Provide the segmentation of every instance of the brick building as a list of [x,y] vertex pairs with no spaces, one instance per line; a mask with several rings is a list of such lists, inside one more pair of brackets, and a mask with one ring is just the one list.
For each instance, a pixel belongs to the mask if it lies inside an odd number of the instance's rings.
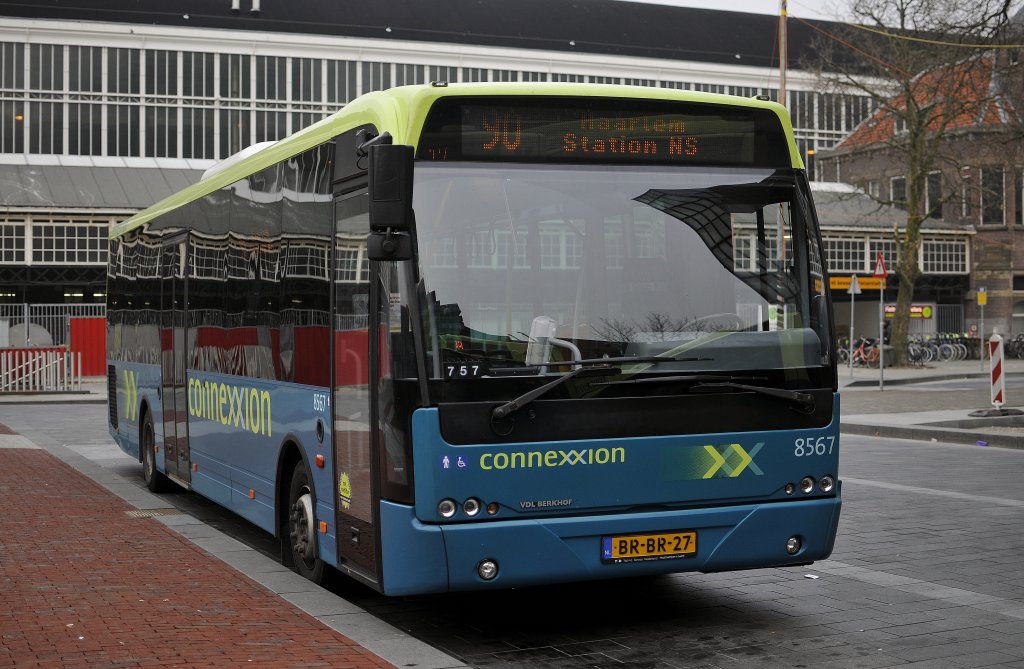
[[[970,75],[956,78],[971,84],[959,90],[959,95],[976,95],[973,105],[959,106],[966,98],[961,97],[955,110],[948,111],[952,121],[948,124],[934,170],[926,176],[924,209],[926,227],[939,225],[970,232],[965,274],[935,273],[936,263],[949,269],[960,264],[958,251],[946,245],[938,247],[929,244],[927,233],[918,262],[924,273],[915,285],[914,302],[929,301],[963,305],[964,331],[976,332],[982,321],[976,293],[983,288],[988,298],[983,313],[985,333],[1024,333],[1024,209],[1021,198],[1024,191],[1024,139],[1021,126],[1019,84],[1023,73],[1016,65],[1017,53],[982,53],[948,67],[972,69]],[[906,210],[908,179],[905,155],[892,146],[906,128],[890,114],[880,109],[832,149],[818,153],[818,179],[854,184],[875,199]],[[928,72],[914,80],[923,85],[915,96],[936,95],[927,85]],[[895,248],[891,229],[888,233],[889,245]],[[890,268],[896,257],[887,257]],[[900,227],[906,228],[906,212]]]

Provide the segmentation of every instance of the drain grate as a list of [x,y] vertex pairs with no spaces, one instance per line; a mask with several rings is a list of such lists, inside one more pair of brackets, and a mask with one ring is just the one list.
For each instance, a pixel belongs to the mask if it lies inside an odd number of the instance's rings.
[[162,516],[182,515],[182,512],[175,508],[162,508],[158,509],[138,510],[127,511],[126,515],[133,518],[146,518]]

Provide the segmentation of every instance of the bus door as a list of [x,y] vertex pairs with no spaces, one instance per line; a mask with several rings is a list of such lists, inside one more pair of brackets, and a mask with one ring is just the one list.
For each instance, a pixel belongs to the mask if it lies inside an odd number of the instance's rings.
[[373,426],[371,407],[375,376],[371,363],[370,344],[372,329],[370,302],[370,274],[365,252],[368,229],[368,199],[366,189],[339,197],[335,204],[332,356],[333,366],[332,380],[333,438],[336,483],[337,537],[340,568],[375,583],[379,583],[376,528],[378,493],[375,460],[372,456]]
[[167,475],[187,485],[190,481],[190,458],[187,428],[187,416],[185,374],[185,324],[187,241],[186,236],[178,236],[171,240],[164,242],[161,248],[161,290],[160,294],[161,324],[161,391],[164,439],[164,462]]

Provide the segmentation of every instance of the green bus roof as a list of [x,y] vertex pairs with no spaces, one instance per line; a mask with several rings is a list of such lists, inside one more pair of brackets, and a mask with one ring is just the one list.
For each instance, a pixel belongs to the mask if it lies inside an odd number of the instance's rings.
[[784,107],[772,101],[717,94],[647,87],[564,83],[469,83],[445,85],[430,84],[398,87],[361,96],[334,114],[212,174],[199,182],[170,196],[111,228],[110,238],[117,237],[182,206],[325,142],[355,127],[370,124],[392,135],[395,143],[416,146],[426,117],[434,101],[442,97],[459,96],[544,96],[622,98],[692,102],[771,109],[779,117],[788,140],[793,168],[803,168],[803,162],[795,143],[789,114]]

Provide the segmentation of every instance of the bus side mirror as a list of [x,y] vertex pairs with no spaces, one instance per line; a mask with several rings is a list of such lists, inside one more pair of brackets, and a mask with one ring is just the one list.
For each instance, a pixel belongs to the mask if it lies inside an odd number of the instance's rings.
[[413,147],[404,145],[378,144],[369,147],[369,220],[371,230],[375,232],[411,233],[414,227],[412,204],[413,170]]

